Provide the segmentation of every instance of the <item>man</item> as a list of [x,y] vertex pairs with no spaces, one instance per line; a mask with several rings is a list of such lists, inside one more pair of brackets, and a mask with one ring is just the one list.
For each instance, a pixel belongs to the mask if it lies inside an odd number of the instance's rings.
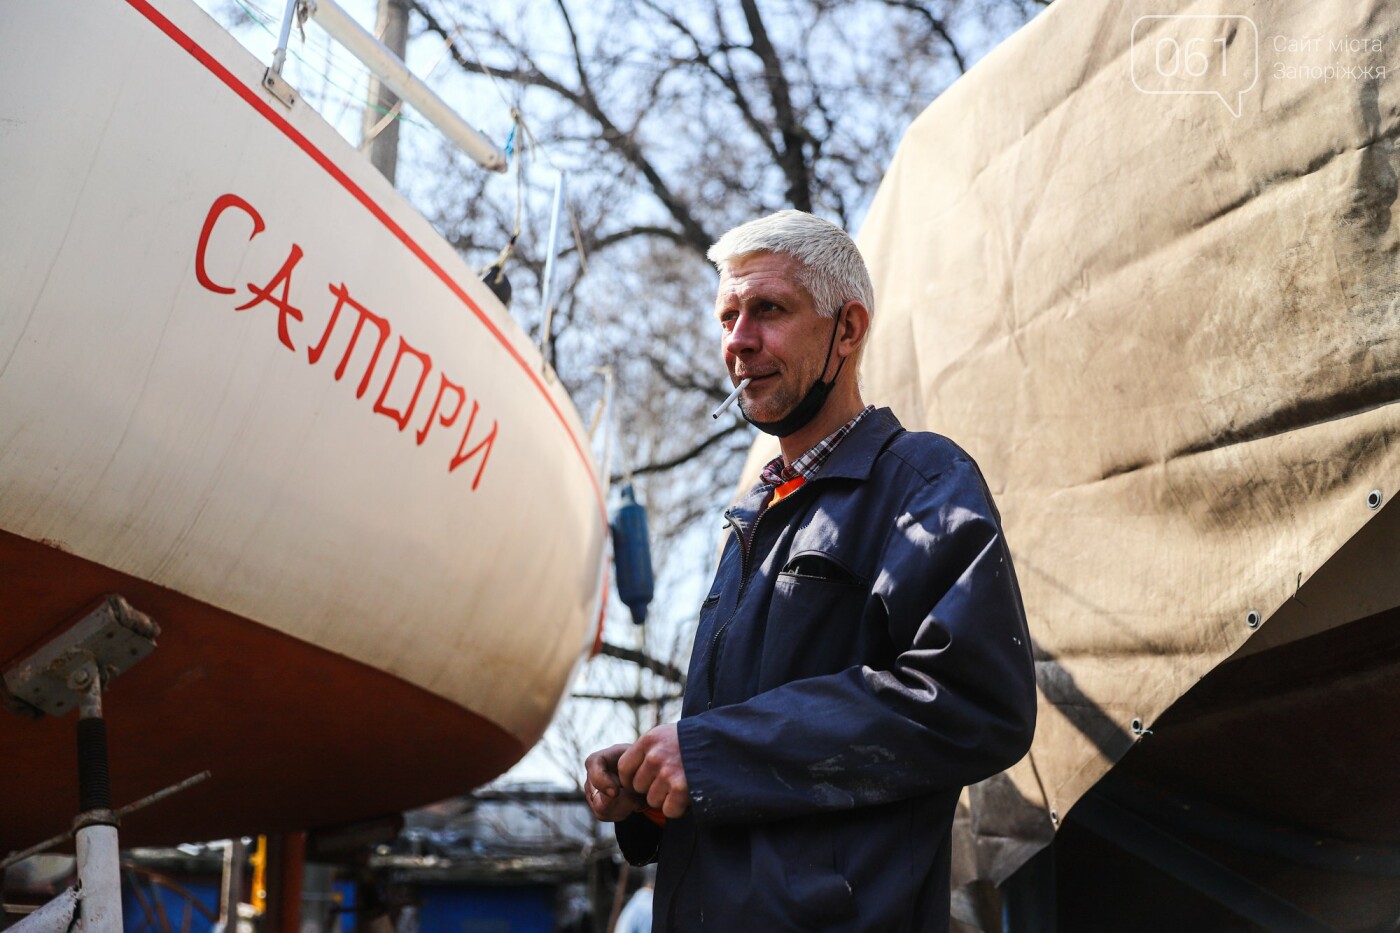
[[960,789],[1013,765],[1029,747],[1035,716],[1035,683],[1024,613],[997,513],[975,463],[945,437],[905,431],[889,411],[865,407],[856,377],[874,306],[870,277],[852,240],[838,227],[801,212],[786,211],[734,228],[708,252],[721,273],[716,307],[730,380],[751,380],[739,397],[745,419],[780,438],[782,454],[765,468],[761,482],[726,514],[730,530],[713,586],[702,604],[680,721],[655,728],[635,742],[595,752],[586,762],[590,805],[598,819],[616,822],[619,845],[632,863],[658,862],[655,930],[943,931],[948,928],[951,825]]
[[612,933],[649,933],[653,927],[653,911],[654,879],[649,865],[645,870],[643,884],[628,901],[619,914]]

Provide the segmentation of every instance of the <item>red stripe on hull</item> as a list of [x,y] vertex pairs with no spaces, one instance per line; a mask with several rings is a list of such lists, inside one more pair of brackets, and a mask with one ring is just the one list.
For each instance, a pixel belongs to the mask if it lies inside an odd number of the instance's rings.
[[350,178],[349,174],[301,133],[258,92],[247,86],[191,37],[182,31],[146,0],[126,0],[130,6],[183,49],[300,149],[357,201],[416,258],[458,298],[513,360],[542,396],[572,445],[593,489],[600,515],[607,521],[604,499],[592,462],[534,365],[525,359],[511,341],[453,277],[390,216],[389,212]]
[[[161,625],[156,652],[113,682],[103,701],[110,737],[113,798],[119,806],[207,768],[212,779],[126,819],[122,845],[168,843],[314,828],[391,813],[463,792],[502,773],[526,751],[521,742],[489,721],[391,675],[182,595],[27,539],[0,531],[0,656],[5,666],[69,622],[105,593],[118,592]],[[0,853],[26,846],[67,827],[77,808],[75,716],[32,721],[0,711]],[[386,620],[385,639],[413,637]]]

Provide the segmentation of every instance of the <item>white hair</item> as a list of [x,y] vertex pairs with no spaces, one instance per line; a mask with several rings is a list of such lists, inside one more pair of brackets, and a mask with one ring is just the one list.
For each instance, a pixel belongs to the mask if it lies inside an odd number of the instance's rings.
[[837,225],[808,213],[796,210],[785,210],[743,224],[728,231],[707,251],[707,258],[723,273],[729,261],[755,253],[770,252],[792,256],[800,262],[799,282],[812,296],[818,313],[830,318],[851,299],[859,300],[873,316],[874,309],[873,288],[867,268],[859,251],[851,237]]

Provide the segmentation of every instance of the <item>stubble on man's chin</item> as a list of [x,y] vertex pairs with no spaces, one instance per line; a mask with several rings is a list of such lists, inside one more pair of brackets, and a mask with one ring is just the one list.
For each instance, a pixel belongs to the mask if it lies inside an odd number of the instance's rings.
[[801,400],[801,395],[786,387],[779,387],[772,397],[766,399],[761,411],[754,411],[752,404],[741,396],[738,401],[738,406],[747,420],[765,423],[777,422],[789,415]]
[[763,423],[776,422],[785,417],[793,409],[791,405],[783,408],[776,414],[769,412],[755,412],[741,399],[737,404],[745,419],[751,422],[756,421]]

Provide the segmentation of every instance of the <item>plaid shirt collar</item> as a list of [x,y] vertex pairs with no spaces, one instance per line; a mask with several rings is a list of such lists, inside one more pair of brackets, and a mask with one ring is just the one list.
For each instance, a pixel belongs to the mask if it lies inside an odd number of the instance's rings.
[[761,472],[762,483],[775,487],[799,477],[810,478],[830,456],[837,446],[849,433],[861,419],[875,410],[874,405],[867,405],[861,412],[815,445],[789,465],[785,466],[781,455],[770,461]]

